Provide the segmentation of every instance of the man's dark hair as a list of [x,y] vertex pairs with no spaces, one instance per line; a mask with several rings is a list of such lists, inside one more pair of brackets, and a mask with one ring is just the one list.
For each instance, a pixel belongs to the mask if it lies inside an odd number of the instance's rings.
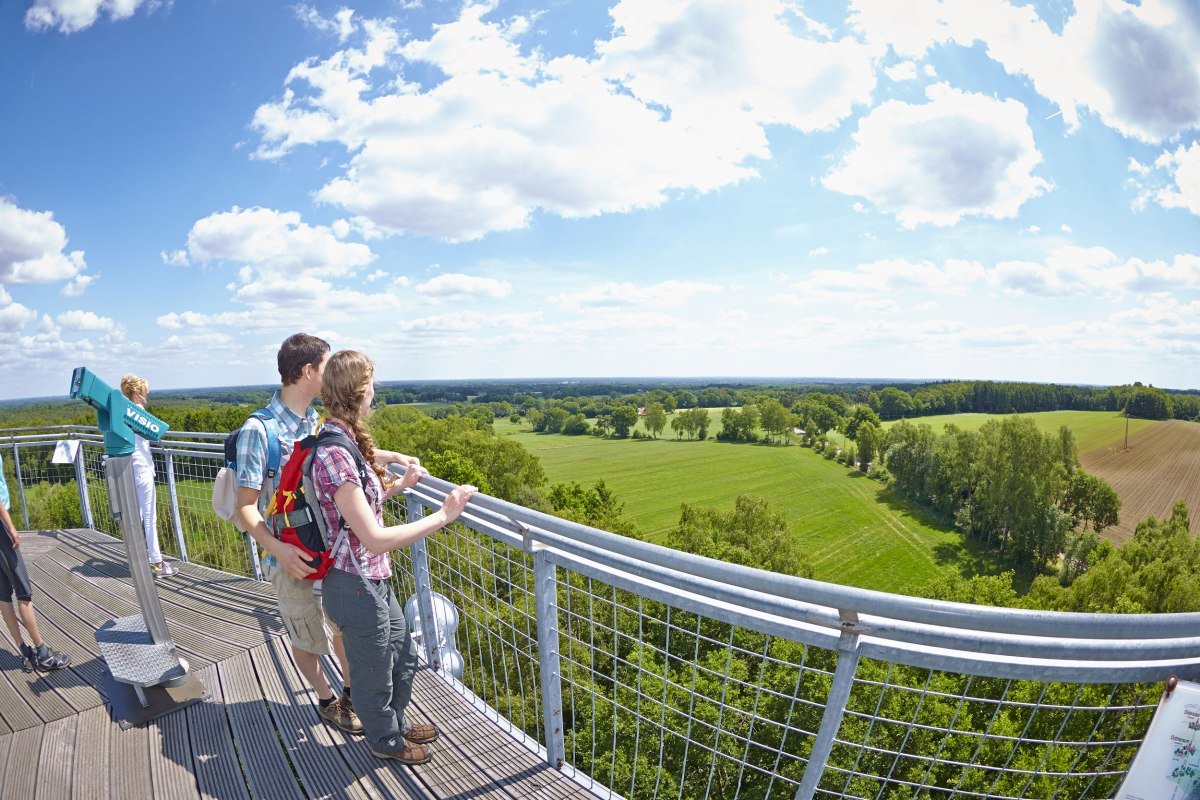
[[296,333],[286,339],[279,349],[277,359],[279,372],[283,385],[291,385],[300,379],[305,365],[318,366],[331,348],[328,342],[323,339],[304,333]]

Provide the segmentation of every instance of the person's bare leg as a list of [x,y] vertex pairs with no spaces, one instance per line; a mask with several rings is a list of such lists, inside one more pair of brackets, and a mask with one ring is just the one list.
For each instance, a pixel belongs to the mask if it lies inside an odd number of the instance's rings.
[[340,667],[343,686],[350,687],[349,661],[345,651],[343,636],[339,633],[330,637],[332,649]]
[[30,638],[30,642],[34,648],[40,647],[43,642],[38,624],[34,613],[32,601],[22,601],[18,600],[17,607],[20,617],[21,622]]
[[293,646],[292,651],[294,659],[299,669],[310,685],[317,693],[319,699],[325,700],[334,696],[321,668],[320,657],[316,654],[301,650]]
[[3,616],[4,622],[15,645],[19,648],[23,641],[22,634],[18,622],[16,613],[12,602],[0,602],[0,615]]

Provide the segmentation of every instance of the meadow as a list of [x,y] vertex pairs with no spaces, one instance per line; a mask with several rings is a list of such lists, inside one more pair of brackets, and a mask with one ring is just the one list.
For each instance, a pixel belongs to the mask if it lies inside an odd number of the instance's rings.
[[813,565],[817,579],[886,591],[915,593],[931,581],[948,574],[994,573],[1002,569],[988,553],[965,544],[957,532],[895,497],[880,484],[802,447],[736,444],[668,438],[653,440],[619,440],[532,433],[522,426],[498,419],[494,427],[501,436],[510,436],[538,456],[551,482],[576,481],[587,486],[602,478],[624,504],[626,512],[649,540],[661,543],[678,522],[681,503],[729,510],[741,493],[765,497],[775,511],[784,515]]
[[[661,543],[678,522],[681,503],[729,510],[740,493],[762,495],[786,520],[812,562],[818,579],[888,591],[913,593],[941,576],[997,573],[1004,568],[991,554],[966,542],[951,526],[896,496],[881,485],[804,447],[721,443],[714,441],[676,440],[668,428],[658,440],[620,440],[533,433],[523,425],[497,419],[495,429],[501,436],[510,436],[538,456],[551,482],[576,481],[587,486],[602,478],[625,505],[625,511],[649,540]],[[1025,414],[1047,433],[1066,425],[1075,433],[1080,454],[1120,442],[1125,433],[1125,418],[1106,412],[1057,411]],[[997,415],[960,414],[917,418],[911,422],[931,425],[939,432],[946,423],[974,430]],[[1130,437],[1159,423],[1147,420],[1130,419]],[[720,409],[713,409],[710,436],[720,429]]]
[[[1034,421],[1039,430],[1048,433],[1056,432],[1064,424],[1074,433],[1079,454],[1120,441],[1124,436],[1126,419],[1118,413],[1098,411],[1051,411],[1019,415]],[[963,430],[979,430],[988,420],[1003,419],[1002,415],[975,413],[919,417],[908,420],[911,424],[929,424],[940,434],[946,424],[953,424]],[[1129,436],[1159,423],[1154,420],[1129,418]],[[898,421],[883,422],[884,430],[894,425]]]

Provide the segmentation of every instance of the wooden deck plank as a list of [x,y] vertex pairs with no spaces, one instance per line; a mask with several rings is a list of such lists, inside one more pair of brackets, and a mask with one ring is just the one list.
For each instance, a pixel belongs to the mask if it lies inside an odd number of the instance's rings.
[[302,800],[305,796],[295,781],[292,766],[277,737],[248,651],[221,663],[218,667],[235,746],[240,756],[252,794],[261,798],[298,798]]
[[[76,554],[59,549],[42,560],[43,569],[50,570],[50,565],[55,565],[83,579],[102,593],[125,602],[126,606],[133,609],[131,613],[137,613],[138,597],[128,574],[128,566],[123,559],[118,563],[93,559],[79,561]],[[257,636],[249,637],[244,635],[244,628],[230,625],[228,621],[215,614],[198,614],[184,603],[173,602],[172,598],[180,596],[167,586],[171,581],[163,581],[155,584],[164,612],[169,609],[168,619],[187,630],[201,630],[219,618],[224,626],[224,640],[246,639],[241,643],[248,646],[263,637]]]
[[[43,674],[40,679],[51,685],[76,712],[87,710],[103,703],[104,699],[97,687],[105,666],[99,656],[94,637],[94,629],[83,623],[74,609],[80,604],[73,596],[64,598],[42,591],[34,604],[44,640],[55,649],[64,652],[72,658],[70,668]],[[31,568],[31,579],[36,570]]]
[[[86,615],[88,622],[97,627],[108,620],[140,613],[136,600],[136,593],[131,584],[124,584],[125,591],[117,591],[113,586],[99,587],[84,575],[62,566],[52,558],[48,558],[37,565],[52,579],[60,582],[63,588],[95,607],[94,611],[86,608],[81,611],[81,617]],[[210,630],[197,629],[178,622],[168,616],[167,623],[172,639],[181,650],[201,658],[208,663],[232,656],[244,648],[229,644]]]
[[9,798],[33,798],[36,788],[37,768],[43,730],[39,726],[17,731],[12,734],[10,750],[3,781],[0,785],[0,797]]
[[[174,562],[178,565],[186,567],[189,573],[202,578],[207,585],[215,585],[223,588],[215,596],[222,598],[243,598],[248,601],[264,598],[273,603],[273,590],[269,583],[234,575],[195,563]],[[60,541],[68,543],[70,551],[98,557],[102,560],[125,564],[126,555],[123,543],[104,534],[86,529],[69,529],[55,532]]]
[[72,797],[73,769],[79,719],[78,714],[48,723],[44,726],[37,770],[37,788],[34,800],[68,800]]
[[[209,579],[193,565],[180,563],[178,575],[157,582],[156,586],[165,611],[172,619],[194,627],[215,619],[224,623],[226,639],[248,645],[259,644],[267,633],[279,634],[283,632],[273,595],[248,595],[240,592],[223,595],[209,590]],[[60,549],[46,557],[69,569],[77,570],[102,589],[112,588],[132,603],[136,601],[136,594],[131,595],[127,563],[93,559],[81,560],[77,554]]]
[[11,648],[11,644],[0,653],[0,667],[3,671],[0,677],[0,717],[11,731],[18,731],[41,725],[44,721],[32,704],[27,681],[20,665],[20,659]]
[[552,768],[529,750],[493,724],[481,725],[481,715],[468,701],[444,683],[429,669],[418,670],[414,686],[414,703],[421,717],[438,725],[443,731],[437,761],[441,760],[442,753],[462,763],[469,763],[479,772],[479,779],[510,797],[560,798],[574,795],[578,786],[568,778]]
[[76,800],[106,800],[109,796],[107,782],[95,779],[99,776],[107,776],[110,766],[110,734],[117,726],[111,721],[108,709],[101,706],[81,712],[78,718],[77,743],[75,751],[73,783]]
[[13,737],[11,733],[0,735],[0,792],[3,788],[3,783]]
[[[43,723],[60,719],[100,702],[93,691],[89,702],[88,693],[80,694],[77,690],[86,682],[69,669],[43,673],[35,671],[25,673],[20,667],[20,660],[15,651],[15,646],[10,644],[13,650],[4,652],[0,665],[12,684],[22,694]],[[58,645],[55,626],[48,624],[46,618],[39,613],[39,626],[46,641]],[[69,701],[67,695],[74,697],[80,703],[74,704]],[[41,608],[35,605],[35,612]]]
[[159,717],[148,725],[148,738],[151,773],[155,796],[172,800],[186,800],[201,797],[193,769],[193,761],[189,739],[188,718],[185,709]]
[[186,714],[193,769],[201,797],[213,800],[233,800],[237,798],[250,798],[229,733],[229,725],[224,704],[223,692],[215,665],[197,671],[197,676],[211,692],[212,700],[189,706],[182,711]]
[[[86,599],[62,589],[59,593],[70,599],[65,602],[51,602],[49,597],[39,609],[39,615],[53,624],[65,635],[61,648],[72,655],[73,662],[70,669],[81,677],[82,681],[99,692],[107,667],[99,653],[95,638],[95,630],[115,617],[112,611],[100,607]],[[212,663],[211,658],[180,648],[193,668],[201,668]]]
[[143,727],[137,727],[122,731],[118,729],[111,732],[109,743],[110,763],[108,778],[112,800],[143,800],[153,794],[151,775],[147,729]]
[[286,638],[272,638],[264,646],[251,651],[251,657],[276,728],[295,768],[301,784],[309,795],[323,797],[371,798],[379,796],[372,787],[362,785],[338,752],[336,742],[347,743],[348,736],[324,723],[317,713],[316,696],[307,685],[292,660]]

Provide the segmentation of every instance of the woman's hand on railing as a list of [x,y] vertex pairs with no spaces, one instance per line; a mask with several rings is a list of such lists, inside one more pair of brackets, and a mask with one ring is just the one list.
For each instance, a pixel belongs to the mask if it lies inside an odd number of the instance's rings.
[[400,492],[417,484],[421,477],[428,476],[430,472],[418,464],[408,464],[403,475],[389,487],[385,492],[384,499],[389,499]]
[[478,491],[477,487],[465,484],[457,486],[446,496],[441,509],[445,516],[445,523],[448,524],[457,519],[472,496]]

